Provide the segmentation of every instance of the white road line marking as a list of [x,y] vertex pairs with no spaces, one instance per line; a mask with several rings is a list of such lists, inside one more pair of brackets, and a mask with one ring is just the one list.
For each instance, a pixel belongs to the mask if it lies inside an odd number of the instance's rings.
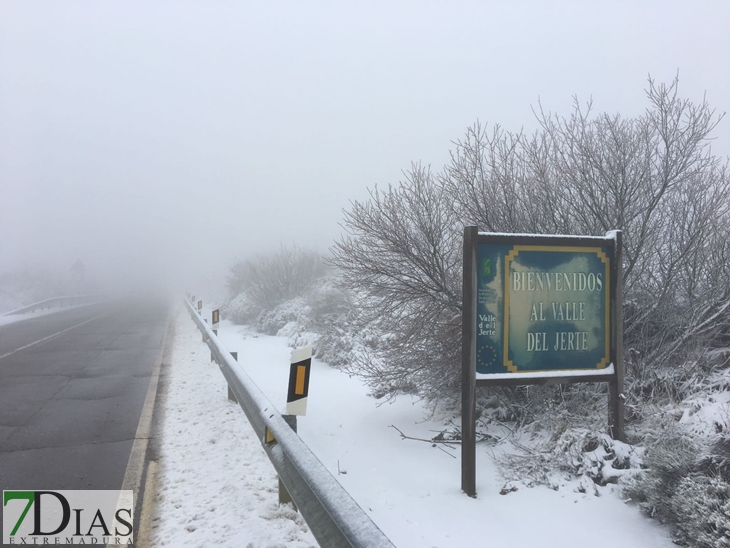
[[[134,515],[138,514],[137,509],[147,507],[147,513],[140,512],[140,521],[151,517],[151,503],[146,500],[155,494],[144,491],[142,502],[139,497],[142,477],[144,470],[148,445],[151,432],[160,374],[162,363],[167,352],[171,352],[171,342],[168,338],[170,325],[173,320],[174,309],[171,309],[168,313],[162,336],[160,348],[154,364],[146,396],[125,472],[121,489],[134,491]],[[137,531],[139,535],[141,525],[148,527],[148,523],[137,523]]]
[[58,336],[66,332],[91,322],[98,319],[102,317],[110,314],[112,312],[106,312],[104,313],[85,321],[60,331],[54,334],[50,335],[31,343],[25,345],[12,351],[8,352],[4,354],[0,355],[0,359],[2,359],[18,352],[34,346],[49,340]]

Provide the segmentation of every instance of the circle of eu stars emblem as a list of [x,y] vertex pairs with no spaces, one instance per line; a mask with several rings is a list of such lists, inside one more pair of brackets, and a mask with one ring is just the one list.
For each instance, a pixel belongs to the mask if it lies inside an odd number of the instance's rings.
[[486,368],[493,366],[496,361],[497,357],[497,353],[493,346],[489,345],[485,345],[479,349],[477,357],[478,363],[482,366]]

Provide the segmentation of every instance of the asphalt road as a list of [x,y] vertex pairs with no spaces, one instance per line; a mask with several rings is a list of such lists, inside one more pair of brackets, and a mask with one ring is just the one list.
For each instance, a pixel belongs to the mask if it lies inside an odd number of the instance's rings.
[[[116,303],[83,307],[0,327],[0,489],[47,490],[74,489],[120,489],[153,370],[161,350],[168,308],[162,303],[141,305]],[[61,333],[37,344],[33,343],[57,333]]]

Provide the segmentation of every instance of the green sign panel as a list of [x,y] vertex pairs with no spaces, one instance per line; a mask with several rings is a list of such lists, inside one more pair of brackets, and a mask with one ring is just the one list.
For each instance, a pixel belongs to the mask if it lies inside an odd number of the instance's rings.
[[610,274],[613,255],[612,246],[604,240],[596,240],[596,245],[536,245],[504,242],[486,243],[482,240],[477,246],[476,373],[483,374],[591,370],[605,369],[610,361],[611,339],[610,302]]

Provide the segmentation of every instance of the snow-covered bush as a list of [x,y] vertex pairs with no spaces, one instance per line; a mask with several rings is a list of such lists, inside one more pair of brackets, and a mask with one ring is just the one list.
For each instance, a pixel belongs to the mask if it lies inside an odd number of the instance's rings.
[[220,308],[225,318],[242,325],[254,325],[257,318],[261,311],[252,301],[247,293],[244,291],[235,295],[226,303]]
[[[269,310],[262,310],[258,316],[255,325],[258,330],[269,335],[276,335],[285,327],[291,324],[295,324],[303,327],[308,321],[309,313],[308,306],[304,297],[294,297],[279,304]],[[294,328],[291,325],[290,330]]]
[[681,482],[692,473],[697,459],[699,448],[695,440],[677,431],[671,432],[666,432],[651,446],[647,450],[643,460],[646,470],[637,481],[627,483],[624,490],[627,495],[634,501],[647,513],[665,523],[677,523],[674,511],[675,506],[672,500]]
[[647,445],[642,473],[622,480],[625,494],[638,504],[646,513],[672,526],[677,543],[696,548],[730,547],[729,529],[728,496],[730,485],[730,372],[727,368],[727,352],[721,349],[702,353],[680,368],[676,375],[677,383],[673,394],[661,390],[650,395],[636,406],[639,410],[631,435]]
[[222,307],[226,317],[237,323],[249,325],[266,334],[286,336],[293,347],[313,345],[314,356],[333,366],[346,366],[353,362],[353,357],[366,338],[354,327],[356,311],[351,294],[335,282],[336,274],[327,268],[314,252],[296,248],[289,250],[283,248],[275,254],[255,257],[232,265],[229,280],[229,290],[235,295]]
[[726,482],[730,482],[730,431],[718,436],[710,446],[706,453],[702,456],[698,465],[698,469],[707,476],[717,476]]
[[326,268],[318,253],[295,246],[289,248],[282,246],[276,253],[261,255],[242,261],[237,262],[231,266],[228,281],[229,292],[234,296],[245,293],[250,304],[258,313],[265,310],[271,310],[283,302],[306,293],[324,275]]
[[497,459],[503,475],[508,481],[547,485],[555,489],[571,484],[576,491],[598,494],[597,487],[631,480],[641,473],[644,448],[631,446],[586,428],[568,428],[547,439],[537,438],[525,443],[513,442],[517,451],[503,454]]
[[356,332],[353,325],[356,312],[354,308],[352,296],[346,291],[337,286],[332,276],[326,278],[308,294],[307,299],[310,309],[310,316],[306,329],[319,335],[315,348],[316,357],[335,367],[345,366],[352,362],[354,350],[362,338],[361,334]]
[[671,507],[677,527],[677,536],[680,541],[694,548],[730,548],[730,483],[720,477],[707,476],[700,474],[692,474],[682,479],[671,499]]

